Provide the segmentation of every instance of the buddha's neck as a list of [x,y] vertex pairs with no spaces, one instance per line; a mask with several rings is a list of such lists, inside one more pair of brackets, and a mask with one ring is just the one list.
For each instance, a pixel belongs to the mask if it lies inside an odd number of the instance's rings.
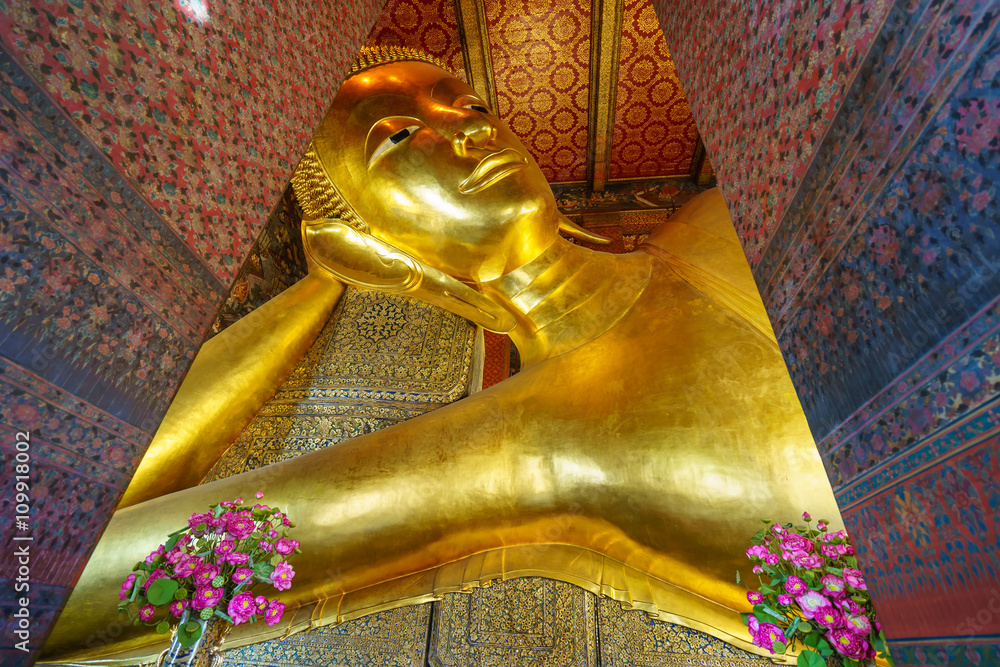
[[510,335],[520,354],[522,365],[526,366],[578,347],[609,330],[630,308],[648,283],[650,272],[649,256],[645,254],[617,255],[592,251],[560,238],[535,259],[500,278],[480,285],[482,292],[514,314],[518,323]]

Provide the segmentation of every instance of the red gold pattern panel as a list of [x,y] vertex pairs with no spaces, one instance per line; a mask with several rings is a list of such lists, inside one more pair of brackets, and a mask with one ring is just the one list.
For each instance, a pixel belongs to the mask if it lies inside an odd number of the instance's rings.
[[697,144],[698,132],[653,7],[650,0],[625,0],[611,157],[609,176],[613,179],[625,179],[688,175]]
[[486,0],[485,5],[498,105],[497,113],[519,137],[534,157],[550,184],[586,180],[587,156],[591,9],[590,2],[577,0]]
[[366,46],[403,46],[417,49],[435,57],[449,67],[452,72],[464,80],[466,76],[454,0],[388,0],[367,39]]

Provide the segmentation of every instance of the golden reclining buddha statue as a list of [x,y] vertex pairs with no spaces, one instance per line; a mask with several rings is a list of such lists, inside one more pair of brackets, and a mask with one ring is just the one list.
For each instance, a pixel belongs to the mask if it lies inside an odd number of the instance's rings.
[[[226,645],[242,645],[429,599],[499,578],[543,576],[571,583],[758,653],[737,615],[750,607],[733,576],[762,517],[792,522],[805,510],[843,525],[822,465],[724,203],[717,189],[697,196],[629,255],[594,252],[559,235],[595,240],[559,214],[550,187],[532,157],[475,91],[426,56],[399,49],[364,50],[338,93],[292,182],[308,219],[302,229],[311,267],[308,277],[211,341],[217,359],[200,354],[132,485],[90,560],[45,650],[46,661],[136,662],[162,651],[166,639],[147,628],[125,628],[110,645],[94,637],[117,621],[117,590],[126,573],[192,513],[220,500],[265,491],[268,504],[284,508],[297,524],[292,535],[302,543],[293,586],[278,597],[289,606],[281,626],[238,625]],[[523,371],[494,387],[398,425],[303,456],[201,486],[195,486],[235,434],[296,364],[328,315],[345,283],[407,294],[445,307],[491,330],[509,333],[521,354]]]

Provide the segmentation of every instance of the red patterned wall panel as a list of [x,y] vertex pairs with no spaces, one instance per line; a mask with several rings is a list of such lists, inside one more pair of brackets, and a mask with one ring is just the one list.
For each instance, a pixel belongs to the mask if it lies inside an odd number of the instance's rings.
[[650,0],[625,0],[616,104],[609,176],[613,179],[625,179],[688,175],[698,139],[698,133],[664,37]]
[[589,2],[577,0],[487,0],[485,4],[498,104],[497,113],[520,138],[536,160],[550,183],[582,181],[586,178],[591,10]]
[[389,0],[384,7],[366,42],[366,46],[405,46],[420,50],[439,59],[461,78],[465,79],[465,71],[454,0]]

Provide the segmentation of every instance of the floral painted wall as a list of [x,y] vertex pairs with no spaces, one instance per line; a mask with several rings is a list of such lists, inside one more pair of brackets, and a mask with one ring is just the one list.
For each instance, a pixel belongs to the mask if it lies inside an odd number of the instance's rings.
[[[0,423],[3,475],[0,479],[0,549],[0,664],[29,664],[76,579],[250,249],[283,192],[295,163],[382,7],[377,0],[311,1],[151,0],[0,0]],[[16,432],[31,432],[27,481],[30,507],[23,524],[16,524]],[[24,652],[11,646],[21,596],[27,598],[31,626]],[[14,591],[19,564],[15,548],[30,549],[30,590]]]
[[878,609],[899,663],[910,665],[980,665],[1000,663],[1000,420],[1000,231],[997,200],[1000,172],[1000,43],[996,2],[931,0],[774,0],[758,3],[656,1],[657,11],[694,114],[749,259],[849,528],[853,531]]

